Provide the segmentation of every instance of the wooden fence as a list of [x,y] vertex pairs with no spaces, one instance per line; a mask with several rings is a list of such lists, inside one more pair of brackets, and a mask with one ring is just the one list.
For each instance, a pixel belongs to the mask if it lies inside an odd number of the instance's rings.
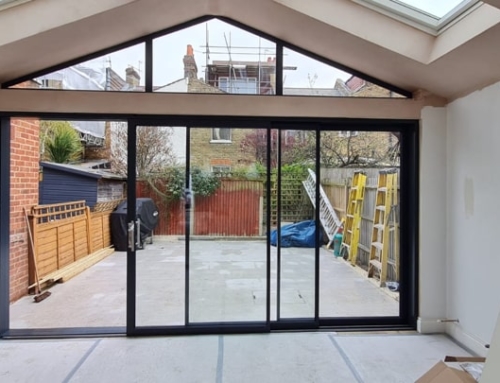
[[[367,271],[369,261],[375,205],[378,177],[379,171],[384,169],[362,169],[367,175],[360,228],[360,236],[358,248],[357,265]],[[326,169],[321,171],[322,185],[340,219],[346,216],[345,215],[352,176],[357,169]],[[397,259],[399,256],[399,249],[395,249],[394,242],[394,237],[392,234],[389,239],[389,263],[398,264]],[[388,267],[387,281],[398,281],[398,274],[393,268]],[[399,205],[396,209],[396,214],[399,214]],[[398,191],[398,201],[400,200]]]
[[[190,229],[192,235],[221,236],[257,236],[262,234],[263,194],[263,186],[262,181],[230,179],[222,179],[220,187],[215,194],[207,197],[195,196],[194,202],[190,217]],[[185,235],[186,220],[183,200],[167,203],[164,198],[153,190],[146,181],[138,181],[136,190],[138,198],[152,198],[159,210],[159,222],[154,231],[155,235]]]
[[[195,235],[228,236],[251,236],[262,235],[265,222],[265,194],[263,181],[236,180],[229,178],[221,180],[221,187],[214,195],[207,197],[196,197],[191,215],[191,233]],[[146,182],[140,181],[137,186],[137,197],[145,197],[152,198],[158,206],[160,213],[160,221],[154,232],[157,235],[185,235],[185,222],[184,201],[177,201],[167,206],[163,199],[150,188]],[[359,266],[367,270],[371,243],[377,183],[379,171],[384,169],[362,169],[367,175],[367,179],[360,231],[360,240],[357,261]],[[345,217],[351,179],[356,169],[321,169],[322,186],[339,218]],[[282,191],[282,209],[281,216],[282,222],[288,221],[295,222],[305,219],[312,219],[314,215],[310,200],[306,198],[301,182],[297,182],[295,188],[289,187]],[[392,236],[389,242],[389,260],[394,263],[399,255],[399,248],[395,253]],[[272,188],[271,199],[272,220],[276,218],[276,191]],[[389,267],[388,272],[388,280],[397,280],[397,273]]]
[[73,202],[47,205],[32,206],[29,218],[33,242],[32,250],[35,262],[30,272],[30,284],[35,283],[35,266],[38,274],[38,279],[42,280],[52,273],[63,269],[85,258],[91,254],[111,246],[110,221],[110,214],[112,210],[95,212],[90,212],[89,207],[85,206],[85,201],[77,201]]

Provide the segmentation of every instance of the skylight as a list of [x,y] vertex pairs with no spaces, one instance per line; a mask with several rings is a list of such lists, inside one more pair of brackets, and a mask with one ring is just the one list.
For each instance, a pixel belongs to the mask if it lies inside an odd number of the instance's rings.
[[475,6],[483,3],[478,0],[381,0],[352,0],[377,11],[430,32],[437,33],[445,27],[465,14]]
[[0,11],[11,7],[17,5],[21,5],[19,4],[25,3],[33,0],[0,0]]
[[392,0],[392,2],[402,4],[431,15],[439,19],[443,18],[446,15],[462,3],[468,3],[468,1],[458,0],[442,0],[438,1],[434,0],[404,0],[398,1]]

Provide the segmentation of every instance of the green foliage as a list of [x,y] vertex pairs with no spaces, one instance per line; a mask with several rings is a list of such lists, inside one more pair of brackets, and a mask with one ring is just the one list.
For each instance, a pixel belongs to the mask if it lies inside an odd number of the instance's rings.
[[205,197],[214,194],[220,185],[220,179],[210,172],[203,171],[200,169],[196,168],[191,171],[192,179],[192,188],[195,195],[200,195]]
[[[167,203],[177,201],[183,197],[186,185],[186,174],[184,168],[174,167],[165,170],[162,174],[158,174],[153,177],[147,178],[148,183],[156,193],[162,197]],[[220,185],[220,180],[217,176],[210,172],[204,171],[197,168],[191,169],[191,177],[192,189],[194,196],[203,196],[205,197],[214,194]]]
[[63,121],[41,121],[42,143],[44,150],[43,158],[49,161],[57,163],[67,163],[77,161],[81,158],[83,149],[78,132],[73,128],[69,122]]
[[281,170],[281,174],[284,176],[286,175],[291,176],[295,176],[298,178],[303,177],[307,177],[307,175],[309,166],[300,163],[293,163],[291,164],[287,164],[282,166]]

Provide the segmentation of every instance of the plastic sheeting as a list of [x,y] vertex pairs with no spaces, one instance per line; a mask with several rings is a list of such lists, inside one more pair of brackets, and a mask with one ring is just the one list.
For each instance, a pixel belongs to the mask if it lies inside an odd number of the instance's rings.
[[[284,226],[281,229],[281,238],[280,243],[281,247],[297,247],[314,248],[316,245],[316,226],[314,220],[308,220]],[[277,246],[277,230],[273,230],[271,233],[271,246]]]

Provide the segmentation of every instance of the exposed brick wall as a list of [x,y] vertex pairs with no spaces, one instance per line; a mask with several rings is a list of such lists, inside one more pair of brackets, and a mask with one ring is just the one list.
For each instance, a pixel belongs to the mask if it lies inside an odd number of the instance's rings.
[[93,146],[85,147],[84,159],[85,161],[100,160],[110,160],[111,151],[110,146],[111,148],[110,122],[105,122],[105,137],[103,146]]
[[354,76],[350,77],[345,83],[348,88],[352,91],[356,91],[357,90],[366,84],[366,81],[358,77]]
[[231,142],[215,142],[211,140],[212,136],[212,128],[193,128],[191,131],[191,162],[192,166],[199,167],[210,172],[211,166],[218,165],[222,165],[231,166],[231,170],[235,170],[241,167],[245,167],[255,162],[255,158],[246,152],[242,152],[240,146],[243,139],[252,130],[244,129],[231,129]]
[[[210,171],[212,166],[219,165],[231,166],[231,170],[247,166],[255,161],[255,157],[252,158],[249,154],[241,152],[240,145],[245,136],[251,130],[239,129],[231,129],[231,142],[216,142],[212,141],[212,128],[195,128],[191,130],[191,165]],[[207,84],[199,79],[189,79],[188,92],[193,93],[224,93],[219,89]],[[221,102],[224,102],[224,96],[221,95]]]
[[38,204],[39,168],[39,119],[11,119],[11,141],[10,148],[11,152],[10,177],[11,184],[10,189],[11,196],[10,211],[10,300],[13,301],[28,293],[28,252],[29,240],[23,208],[28,210],[32,206]]

